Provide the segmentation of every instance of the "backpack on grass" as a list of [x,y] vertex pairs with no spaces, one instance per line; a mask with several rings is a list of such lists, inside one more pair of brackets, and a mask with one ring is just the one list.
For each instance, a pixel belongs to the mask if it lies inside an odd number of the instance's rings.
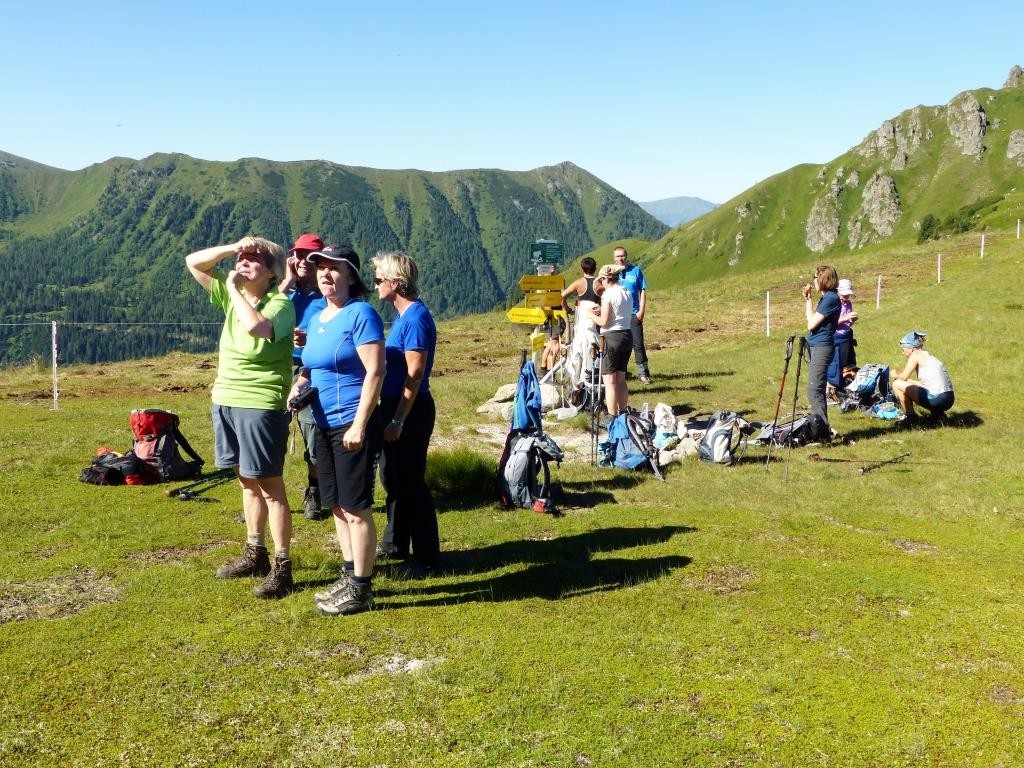
[[776,424],[773,430],[771,423],[764,426],[757,438],[753,441],[755,445],[792,446],[797,447],[811,443],[825,441],[829,436],[829,430],[821,418],[816,414],[808,414],[795,418],[788,422]]
[[553,461],[560,465],[564,457],[563,451],[551,437],[545,434],[512,430],[508,434],[497,472],[497,484],[499,500],[505,508],[521,508],[532,509],[537,512],[555,512],[555,506],[549,466],[549,462]]
[[846,387],[846,396],[840,406],[841,412],[848,412],[859,408],[866,410],[877,404],[892,400],[892,396],[889,384],[890,370],[888,366],[870,363],[859,368],[853,379]]
[[[179,429],[180,420],[176,414],[160,409],[136,409],[131,412],[130,421],[133,433],[133,452],[139,461],[141,474],[146,484],[172,481],[193,477],[201,473],[204,461],[192,448]],[[179,446],[189,456],[191,460],[184,459],[179,452]]]
[[81,471],[79,481],[96,485],[139,485],[144,483],[140,472],[140,463],[132,450],[122,455],[105,448],[100,448],[91,465]]
[[742,443],[745,449],[746,439],[755,428],[736,413],[728,410],[720,410],[712,415],[698,447],[698,456],[705,461],[726,465],[734,464],[738,458],[737,451]]
[[658,449],[654,444],[655,430],[654,420],[633,410],[627,410],[614,417],[609,424],[607,438],[599,446],[599,465],[603,467],[614,467],[635,470],[649,466],[659,479],[663,479],[658,466]]

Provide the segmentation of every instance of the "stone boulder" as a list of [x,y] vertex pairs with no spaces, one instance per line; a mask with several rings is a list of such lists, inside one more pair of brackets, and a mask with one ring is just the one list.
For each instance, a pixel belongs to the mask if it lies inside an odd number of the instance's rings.
[[1017,87],[1021,80],[1022,76],[1024,76],[1024,70],[1018,65],[1014,65],[1010,71],[1007,79],[1003,85],[1004,88]]

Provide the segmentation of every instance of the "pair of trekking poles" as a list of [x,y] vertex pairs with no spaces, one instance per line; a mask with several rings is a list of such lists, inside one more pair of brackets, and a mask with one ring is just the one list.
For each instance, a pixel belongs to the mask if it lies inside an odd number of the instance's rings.
[[[794,350],[794,345],[798,336],[790,335],[787,339],[784,366],[774,415],[768,441],[768,452],[766,460],[766,472],[770,465],[772,447],[775,441],[775,431],[778,424],[779,413],[784,395],[789,366]],[[796,408],[799,391],[799,386],[802,363],[807,351],[807,338],[800,335],[797,350],[798,360],[794,388],[792,409],[790,415],[790,430],[786,438],[787,450],[784,479],[788,479],[788,470],[793,446],[792,425],[797,421]]]

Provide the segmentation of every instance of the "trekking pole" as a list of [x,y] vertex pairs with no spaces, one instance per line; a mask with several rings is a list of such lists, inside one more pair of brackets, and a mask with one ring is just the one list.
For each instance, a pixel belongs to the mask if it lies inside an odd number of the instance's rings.
[[165,491],[165,495],[172,498],[187,494],[194,495],[208,489],[204,487],[200,490],[200,486],[206,486],[213,487],[235,477],[234,470],[224,469],[204,477],[202,477],[183,486]]
[[795,335],[790,335],[787,339],[783,374],[781,378],[780,387],[768,442],[768,451],[766,461],[766,471],[769,469],[773,440],[783,397],[789,366],[793,351]]
[[[794,423],[796,419],[796,408],[799,390],[800,375],[804,356],[806,348],[806,337],[801,336],[799,342],[797,354],[798,359],[794,389],[793,403],[791,416]],[[792,428],[788,437],[787,456],[784,476],[784,480],[788,481],[788,473],[793,446]]]
[[858,474],[863,475],[873,470],[881,467],[887,465],[901,462],[904,459],[911,456],[911,451],[892,458],[862,467],[858,470]]

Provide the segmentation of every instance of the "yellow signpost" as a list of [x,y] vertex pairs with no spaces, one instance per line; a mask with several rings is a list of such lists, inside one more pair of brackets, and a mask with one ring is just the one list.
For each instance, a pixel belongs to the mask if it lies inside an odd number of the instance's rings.
[[506,314],[509,321],[519,324],[536,325],[541,325],[545,323],[551,310],[521,306],[517,306],[508,310]]
[[518,285],[521,290],[526,291],[561,291],[564,287],[564,277],[561,275],[524,275],[519,281]]
[[561,306],[562,301],[561,292],[556,290],[554,291],[543,291],[526,293],[524,299],[524,306],[529,307],[555,308]]
[[531,351],[532,353],[540,352],[545,346],[547,339],[547,333],[540,331],[536,331],[530,334]]

